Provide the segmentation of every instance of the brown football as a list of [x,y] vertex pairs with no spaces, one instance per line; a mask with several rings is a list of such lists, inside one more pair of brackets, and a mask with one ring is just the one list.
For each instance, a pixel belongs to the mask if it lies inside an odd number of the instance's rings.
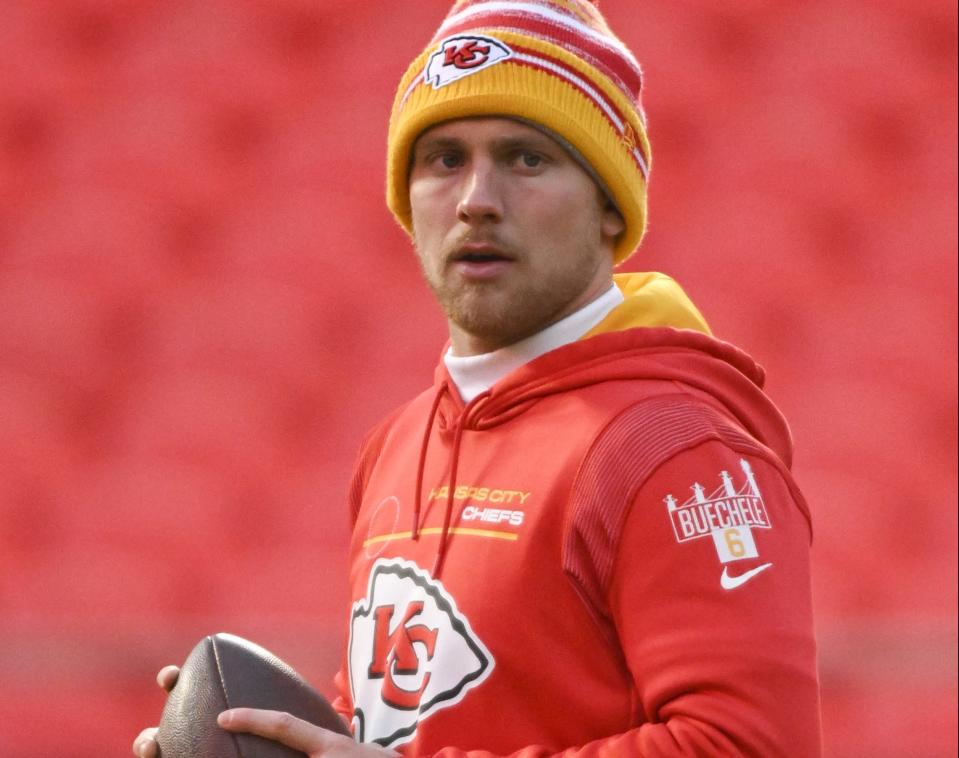
[[284,711],[309,722],[345,735],[350,735],[349,729],[325,698],[301,678],[290,666],[262,647],[232,634],[220,633],[203,638],[194,648],[181,668],[176,684],[169,694],[160,722],[157,738],[162,758],[303,758],[304,754],[275,742],[252,735],[231,733],[218,727],[216,720],[221,711],[234,707],[249,707]]

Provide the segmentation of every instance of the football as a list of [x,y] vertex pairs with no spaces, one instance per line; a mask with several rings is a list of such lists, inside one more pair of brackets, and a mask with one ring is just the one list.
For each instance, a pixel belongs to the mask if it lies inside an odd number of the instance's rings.
[[161,758],[303,758],[303,753],[258,736],[227,732],[216,724],[218,713],[232,707],[248,707],[284,711],[311,723],[350,736],[348,727],[325,698],[307,683],[287,664],[265,649],[245,639],[225,633],[204,637],[194,648],[181,668],[176,684],[170,692],[161,717],[157,739]]

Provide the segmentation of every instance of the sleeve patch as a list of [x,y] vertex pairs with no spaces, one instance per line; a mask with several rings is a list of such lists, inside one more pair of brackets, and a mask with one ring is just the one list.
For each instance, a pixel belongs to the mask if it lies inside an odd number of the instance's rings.
[[689,487],[694,494],[682,503],[670,492],[664,499],[674,534],[678,543],[710,537],[715,546],[719,560],[724,564],[739,560],[759,557],[753,533],[753,529],[770,529],[772,524],[751,466],[744,457],[739,461],[742,472],[741,483],[737,483],[728,471],[719,471],[716,479],[722,483],[709,494],[700,482],[695,482]]

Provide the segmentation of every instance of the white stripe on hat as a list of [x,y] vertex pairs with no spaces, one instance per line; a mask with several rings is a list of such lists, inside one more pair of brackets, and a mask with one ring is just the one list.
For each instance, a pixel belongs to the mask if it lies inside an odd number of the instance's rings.
[[[572,41],[555,34],[536,33],[535,39],[544,40],[573,53],[589,65],[602,71],[609,71],[611,75],[606,77],[629,99],[633,102],[636,94],[630,91],[625,81],[612,72],[608,64],[596,58],[595,53],[583,49]],[[507,26],[499,24],[496,29],[497,33],[506,32],[529,38],[532,36],[528,30],[520,26]],[[645,117],[637,103],[633,103],[639,113],[642,124],[646,126]]]
[[445,35],[445,30],[472,17],[490,14],[507,14],[536,16],[566,27],[589,37],[598,44],[623,56],[635,70],[636,75],[642,76],[640,65],[628,48],[612,35],[604,34],[571,17],[540,5],[518,2],[491,1],[478,3],[446,19],[436,34],[436,39]]

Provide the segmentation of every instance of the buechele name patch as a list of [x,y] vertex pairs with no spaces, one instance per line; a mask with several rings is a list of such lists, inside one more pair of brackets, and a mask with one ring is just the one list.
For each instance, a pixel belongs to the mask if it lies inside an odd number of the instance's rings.
[[692,485],[693,496],[681,503],[671,493],[664,498],[677,542],[681,543],[701,538],[712,537],[719,559],[723,563],[759,557],[752,530],[757,528],[768,529],[772,527],[767,510],[750,464],[744,459],[739,460],[746,482],[738,489],[728,471],[720,471],[721,486],[707,495],[704,487],[697,482]]

